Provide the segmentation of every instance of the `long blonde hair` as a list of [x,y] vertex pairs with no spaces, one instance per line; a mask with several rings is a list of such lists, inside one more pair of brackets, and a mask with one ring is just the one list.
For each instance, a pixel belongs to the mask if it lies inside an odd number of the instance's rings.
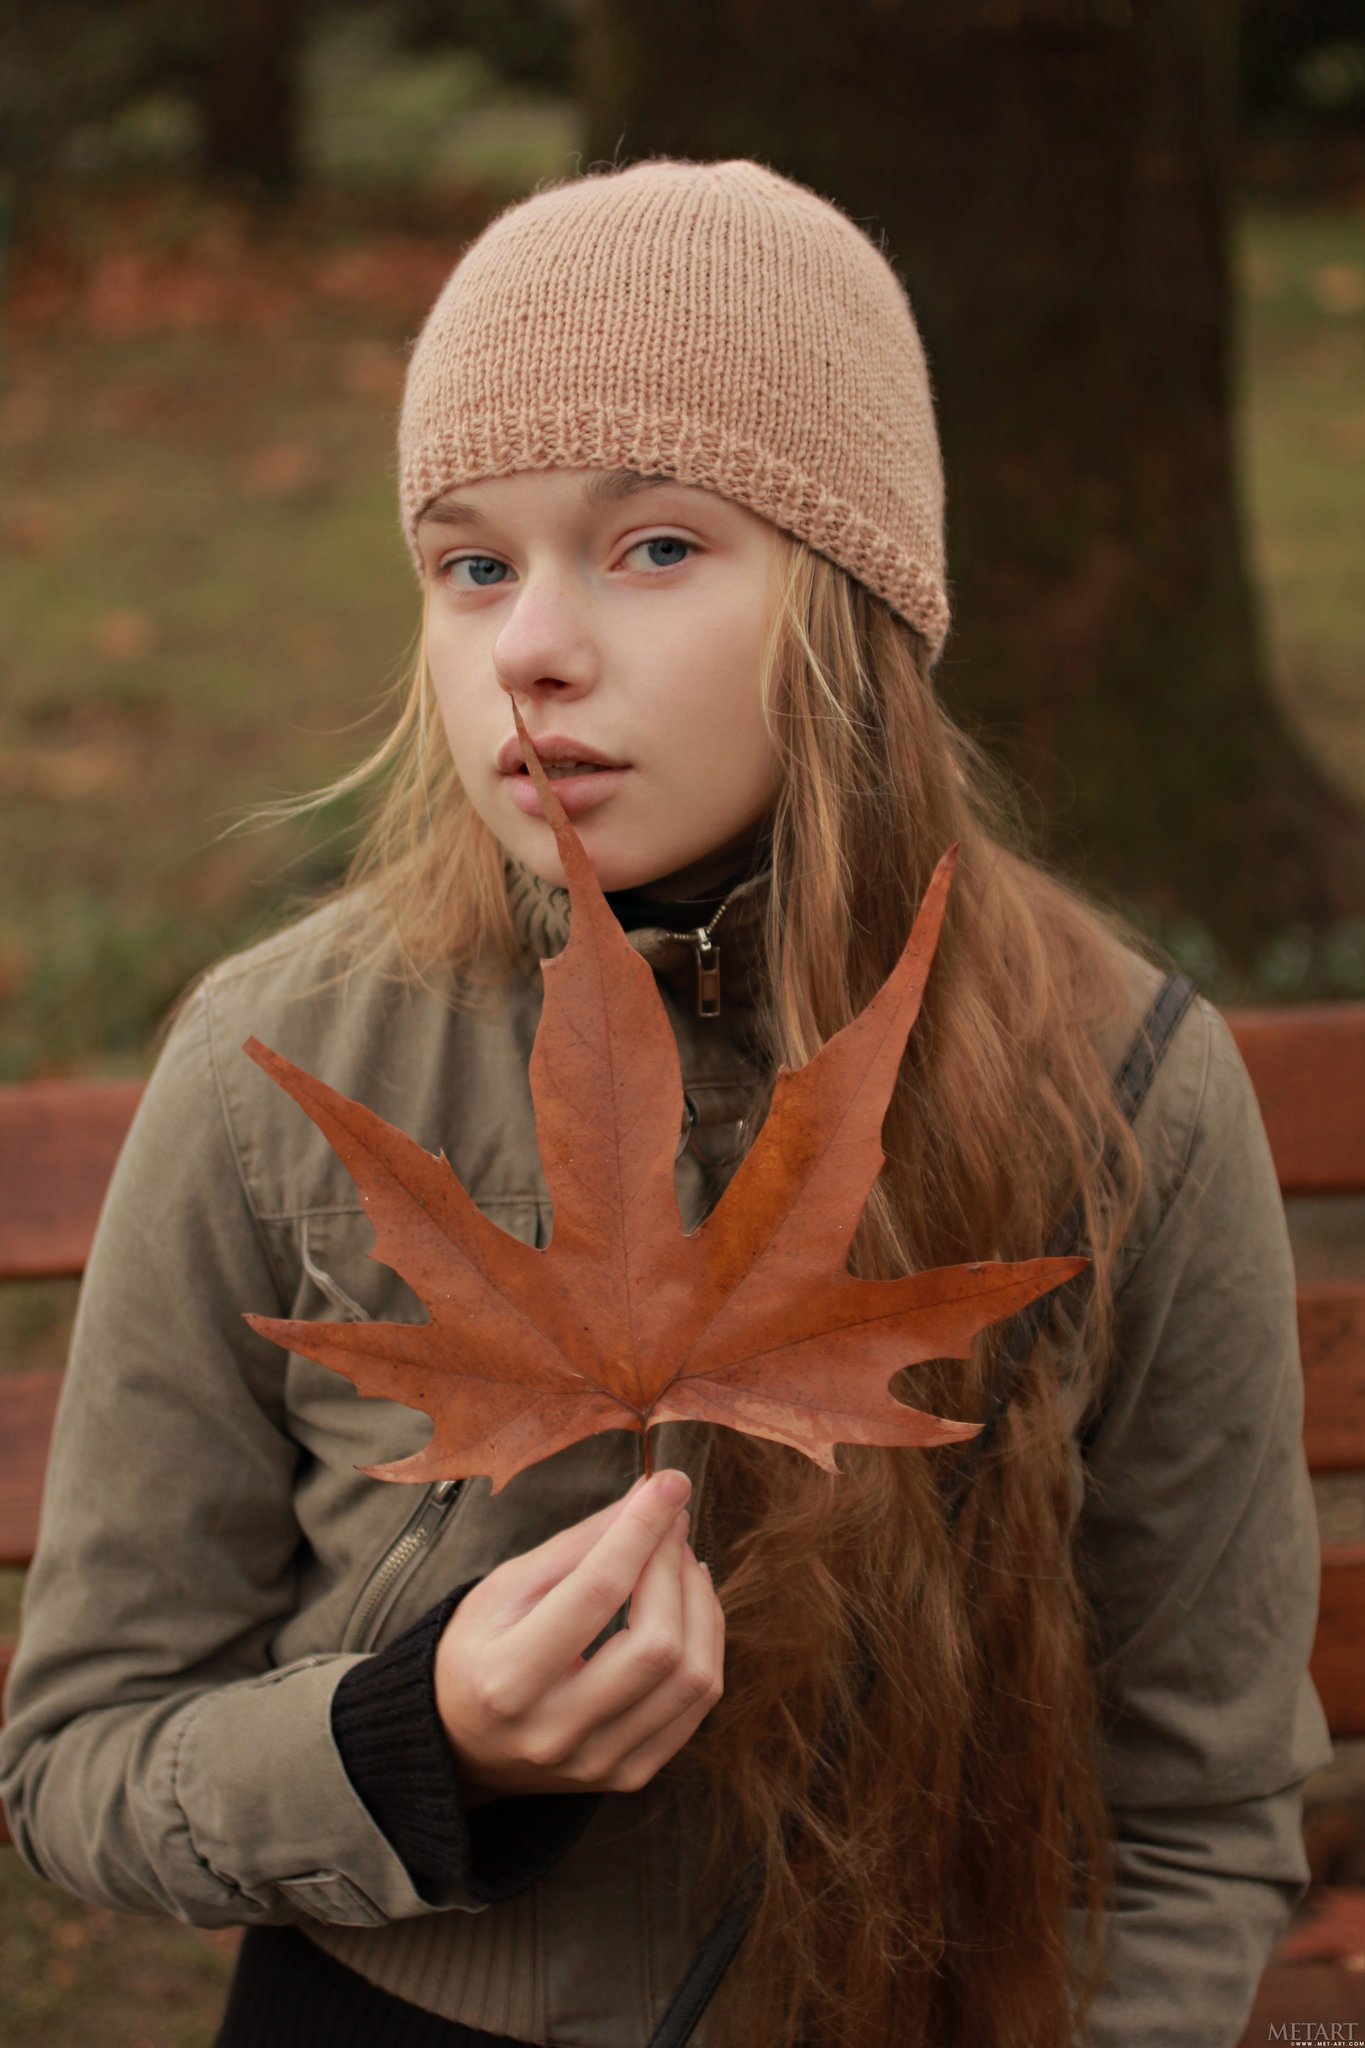
[[[1025,856],[991,771],[936,700],[923,641],[851,576],[785,535],[786,575],[764,675],[764,700],[782,772],[774,814],[762,1036],[772,1064],[799,1065],[866,1003],[897,957],[936,858],[953,841],[962,849],[940,953],[883,1130],[887,1159],[854,1243],[852,1270],[872,1278],[965,1258],[1036,1256],[1079,1195],[1093,1264],[1050,1342],[1039,1344],[956,1522],[944,1512],[945,1487],[960,1452],[841,1447],[837,1477],[783,1446],[718,1429],[711,1449],[707,1543],[727,1623],[725,1695],[669,1768],[684,1812],[698,1818],[699,1894],[718,1911],[741,1868],[761,1851],[767,1872],[752,1927],[713,2008],[721,2048],[859,2048],[878,2040],[909,2048],[1058,2048],[1098,1983],[1110,1868],[1109,1823],[1095,1772],[1098,1731],[1090,1620],[1072,1560],[1069,1442],[1059,1394],[1063,1364],[1086,1400],[1101,1387],[1112,1333],[1110,1270],[1139,1186],[1140,1161],[1098,1048],[1130,1004],[1116,931],[1093,909]],[[455,965],[483,999],[516,958],[499,848],[458,785],[420,657],[393,735],[344,785],[380,784],[381,796],[352,871],[375,928],[400,934],[407,973]],[[994,1332],[969,1360],[920,1367],[900,1390],[918,1406],[980,1421],[988,1412],[1000,1344]],[[842,1760],[822,1781],[812,1768],[827,1728],[846,1731]]]

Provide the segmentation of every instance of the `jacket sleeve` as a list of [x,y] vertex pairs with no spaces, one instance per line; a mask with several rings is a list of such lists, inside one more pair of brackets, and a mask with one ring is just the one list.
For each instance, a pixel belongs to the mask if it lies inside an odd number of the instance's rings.
[[273,1667],[269,1645],[296,1605],[303,1548],[293,1489],[303,1454],[289,1433],[283,1353],[249,1331],[242,1308],[287,1305],[248,1199],[220,1106],[203,994],[179,1018],[141,1104],[111,1185],[86,1274],[52,1446],[42,1520],[0,1742],[0,1788],[16,1844],[31,1868],[78,1895],[117,1908],[171,1915],[204,1925],[317,1920],[366,1926],[447,1906],[482,1910],[478,1889],[447,1883],[438,1901],[425,1897],[353,1784],[332,1734],[331,1705],[340,1680],[370,1658],[328,1653]]
[[1094,1612],[1106,1730],[1100,1772],[1116,1826],[1118,1870],[1106,1981],[1083,2034],[1089,2048],[1147,2048],[1197,2038],[1203,2048],[1236,2048],[1266,1962],[1309,1878],[1301,1834],[1301,1783],[1332,1754],[1324,1716],[1306,1668],[1317,1616],[1319,1553],[1314,1504],[1301,1441],[1302,1405],[1293,1266],[1276,1178],[1251,1086],[1224,1021],[1201,1002],[1182,1028],[1189,1036],[1170,1089],[1154,1091],[1138,1125],[1148,1157],[1178,1138],[1172,1191],[1118,1296],[1118,1361],[1093,1443],[1078,1536],[1079,1569]]
[[424,1896],[438,1903],[454,1895],[496,1905],[518,1895],[561,1858],[584,1832],[602,1801],[600,1792],[504,1796],[470,1808],[463,1798],[455,1759],[441,1722],[435,1698],[435,1650],[448,1620],[470,1586],[466,1585],[436,1604],[402,1636],[346,1673],[333,1696],[332,1727],[348,1776]]

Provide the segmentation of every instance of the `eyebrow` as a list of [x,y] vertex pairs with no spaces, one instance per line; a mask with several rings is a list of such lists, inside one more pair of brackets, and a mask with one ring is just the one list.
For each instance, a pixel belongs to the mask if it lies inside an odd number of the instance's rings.
[[[666,484],[678,484],[679,479],[658,475],[644,475],[625,468],[587,477],[580,492],[585,505],[593,506],[622,500],[640,491]],[[478,509],[468,502],[440,495],[422,514],[417,523],[482,528],[490,523]]]

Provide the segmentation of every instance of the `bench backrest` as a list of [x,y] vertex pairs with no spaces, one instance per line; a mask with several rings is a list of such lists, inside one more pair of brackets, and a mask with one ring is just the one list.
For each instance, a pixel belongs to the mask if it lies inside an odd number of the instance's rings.
[[[78,1275],[83,1268],[107,1181],[140,1092],[138,1084],[71,1080],[0,1088],[0,1281]],[[1285,1196],[1365,1194],[1365,1004],[1338,1004],[1281,1011],[1236,1011],[1228,1018],[1254,1083]],[[1298,1303],[1305,1390],[1305,1448],[1313,1472],[1365,1471],[1365,1281],[1358,1278],[1300,1284]],[[0,1376],[0,1564],[26,1565],[35,1542],[43,1469],[61,1375],[39,1370]],[[1320,1616],[1312,1668],[1334,1734],[1365,1736],[1365,1543],[1323,1546]]]

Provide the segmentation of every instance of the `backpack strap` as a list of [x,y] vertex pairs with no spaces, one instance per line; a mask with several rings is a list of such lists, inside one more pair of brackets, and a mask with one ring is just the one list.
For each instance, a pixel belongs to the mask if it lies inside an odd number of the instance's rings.
[[[760,1856],[750,1864],[732,1898],[700,1948],[648,2044],[648,2048],[685,2048],[743,1939],[761,1895],[765,1868]],[[950,1523],[955,1523],[968,1496],[971,1483],[1011,1401],[1052,1305],[1052,1297],[1046,1295],[1015,1315],[1002,1351],[1002,1371],[991,1411],[979,1435],[967,1442],[948,1489],[947,1510]],[[1178,1027],[1198,992],[1186,976],[1172,973],[1161,988],[1114,1080],[1115,1096],[1128,1123],[1133,1123]],[[1077,1250],[1084,1234],[1080,1203],[1075,1204],[1048,1247],[1049,1257],[1069,1256]],[[816,1778],[835,1767],[843,1747],[843,1736],[826,1734],[815,1768]],[[865,1706],[875,1680],[875,1667],[865,1658],[859,1705]],[[788,1849],[795,1837],[795,1815],[788,1816],[783,1838]]]
[[[1002,1421],[1053,1306],[1052,1295],[1037,1298],[1013,1318],[1002,1347],[999,1378],[993,1405],[978,1436],[968,1441],[947,1485],[947,1509],[950,1525],[955,1525],[965,1504],[973,1480],[998,1433]],[[1163,983],[1113,1081],[1117,1104],[1130,1126],[1135,1120],[1176,1031],[1197,994],[1195,984],[1182,974],[1172,974]],[[1069,1257],[1081,1250],[1084,1239],[1083,1210],[1078,1199],[1047,1246],[1047,1257]],[[1095,1431],[1093,1422],[1081,1446],[1086,1451]]]

